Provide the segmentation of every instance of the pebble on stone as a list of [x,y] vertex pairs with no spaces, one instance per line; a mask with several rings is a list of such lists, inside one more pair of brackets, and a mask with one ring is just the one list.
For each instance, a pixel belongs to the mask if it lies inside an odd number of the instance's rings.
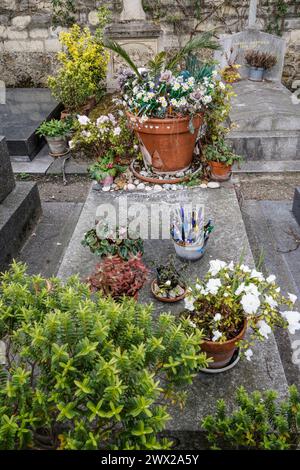
[[209,182],[207,185],[208,188],[215,189],[220,188],[220,183],[216,182]]
[[207,188],[207,184],[203,183],[202,184],[201,183],[199,187],[203,189],[206,189]]
[[145,184],[144,183],[140,183],[137,185],[137,189],[140,190],[144,190],[145,188]]
[[127,185],[127,190],[130,191],[137,189],[136,188],[136,186],[134,184],[130,183]]
[[111,187],[112,186],[103,186],[102,191],[106,192],[110,191]]

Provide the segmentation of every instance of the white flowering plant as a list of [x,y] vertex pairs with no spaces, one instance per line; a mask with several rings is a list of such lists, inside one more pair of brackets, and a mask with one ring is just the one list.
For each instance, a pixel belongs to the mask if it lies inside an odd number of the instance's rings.
[[216,78],[216,73],[211,67],[205,76],[198,80],[185,70],[173,74],[170,70],[163,70],[156,76],[151,73],[151,70],[143,69],[143,80],[139,80],[135,75],[130,74],[123,84],[122,88],[123,104],[134,115],[146,118],[164,118],[183,117],[188,115],[193,116],[206,110],[208,105],[212,100],[212,92],[215,86]]
[[128,163],[136,152],[137,146],[136,138],[128,126],[126,117],[121,109],[117,106],[114,113],[110,113],[106,115],[101,115],[93,119],[84,115],[78,115],[75,125],[75,132],[69,144],[71,149],[81,151],[90,159],[100,159],[108,154],[118,163],[124,161]]
[[245,353],[246,358],[250,361],[253,354],[251,347],[255,339],[263,340],[267,339],[272,330],[276,327],[288,328],[291,334],[300,329],[300,313],[294,310],[294,305],[297,299],[295,295],[289,293],[287,297],[282,295],[279,287],[276,283],[276,277],[272,275],[266,277],[260,272],[241,263],[235,264],[213,259],[210,263],[209,270],[203,281],[199,280],[189,289],[185,302],[186,310],[183,314],[190,326],[203,330],[205,340],[222,343],[236,337],[242,330],[246,321],[248,326],[252,331],[248,339],[240,341],[240,346]]

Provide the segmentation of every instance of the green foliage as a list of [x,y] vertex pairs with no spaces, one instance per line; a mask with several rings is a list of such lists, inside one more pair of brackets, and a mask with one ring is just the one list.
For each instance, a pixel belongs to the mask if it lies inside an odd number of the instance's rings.
[[231,166],[236,162],[240,163],[242,161],[242,157],[235,154],[230,147],[223,139],[211,145],[207,145],[207,146],[203,148],[203,155],[206,161],[221,162]]
[[57,278],[45,279],[40,276],[28,276],[24,265],[13,263],[11,270],[1,275],[0,284],[0,336],[6,343],[6,366],[1,366],[0,411],[0,449],[14,449],[43,448],[42,441],[55,449],[154,449],[169,448],[170,442],[157,439],[157,434],[163,430],[169,417],[166,400],[176,397],[177,386],[190,383],[198,367],[206,364],[205,356],[200,353],[201,334],[198,329],[192,334],[188,334],[184,325],[169,314],[163,314],[153,319],[151,306],[140,304],[128,299],[118,304],[97,294],[90,295],[88,286],[80,282],[76,276],[63,282]]
[[[136,255],[139,253],[144,254],[143,240],[125,229],[124,230],[117,228],[117,233],[115,234],[111,233],[108,226],[104,225],[96,229],[92,229],[87,232],[86,233],[82,241],[82,245],[90,248],[91,252],[101,257],[117,255],[127,261],[131,255]],[[97,234],[98,230],[99,236]]]
[[75,0],[51,0],[52,8],[52,25],[55,27],[61,26],[62,27],[67,27],[71,26],[75,23],[76,19],[75,15],[76,11]]
[[58,53],[57,58],[60,66],[56,75],[48,77],[48,85],[54,97],[59,101],[63,103],[66,109],[70,112],[79,110],[87,101],[92,96],[103,93],[105,79],[108,60],[108,55],[103,46],[91,33],[88,28],[82,28],[75,23],[68,32],[61,32],[59,36],[63,51]]
[[208,441],[213,449],[238,449],[261,450],[282,450],[297,449],[300,443],[300,395],[295,385],[289,388],[289,398],[278,402],[278,398],[276,392],[272,391],[268,391],[262,394],[259,392],[248,394],[243,387],[239,388],[236,397],[236,405],[238,406],[232,413],[228,413],[224,400],[218,400],[215,415],[206,416],[202,422],[202,428],[206,431]]
[[125,168],[119,166],[114,163],[114,152],[111,150],[96,163],[92,165],[88,168],[88,172],[91,178],[99,182],[103,180],[105,177],[110,176],[114,177],[122,170]]
[[276,0],[272,7],[269,7],[268,22],[266,27],[266,31],[272,34],[277,34],[278,36],[282,36],[284,21],[287,15],[288,11],[288,6],[285,0]]
[[65,136],[70,132],[72,125],[70,121],[58,120],[53,119],[48,121],[44,121],[39,127],[36,132],[39,135],[50,137],[56,137]]

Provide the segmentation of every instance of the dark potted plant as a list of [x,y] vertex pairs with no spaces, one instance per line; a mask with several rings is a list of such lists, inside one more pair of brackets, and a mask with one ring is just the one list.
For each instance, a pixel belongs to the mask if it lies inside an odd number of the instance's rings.
[[173,303],[181,300],[185,297],[186,291],[185,282],[182,275],[177,268],[174,261],[174,257],[170,257],[167,263],[156,267],[156,279],[153,280],[151,284],[151,290],[155,298],[163,302]]
[[231,175],[232,169],[233,164],[237,162],[239,163],[242,161],[242,157],[235,154],[232,150],[230,146],[222,139],[215,143],[208,145],[203,148],[203,156],[206,161],[210,167],[212,180],[221,181],[225,181],[229,179]]
[[84,238],[81,242],[83,246],[89,247],[91,252],[102,258],[108,256],[118,256],[123,259],[128,260],[132,254],[133,255],[143,254],[144,252],[143,240],[126,228],[116,227],[116,234],[111,230],[107,224],[101,224],[85,233]]
[[66,122],[59,120],[52,119],[48,121],[43,122],[39,127],[36,132],[39,136],[44,136],[49,146],[50,153],[55,156],[63,155],[67,150],[67,141],[66,137],[70,130],[70,125]]
[[141,255],[131,256],[128,260],[124,260],[117,256],[110,256],[105,258],[104,261],[96,266],[96,270],[87,280],[92,291],[102,291],[106,296],[110,296],[116,300],[120,300],[125,296],[135,298],[137,301],[138,292],[144,285],[148,278],[148,270],[141,260]]
[[191,165],[195,144],[206,107],[211,100],[211,95],[215,77],[212,68],[206,68],[206,74],[200,74],[192,75],[186,64],[182,70],[178,70],[178,64],[184,62],[192,51],[202,48],[216,49],[220,46],[213,40],[211,34],[204,34],[190,40],[182,49],[169,59],[163,51],[155,56],[147,65],[145,69],[138,69],[126,52],[119,44],[108,40],[105,45],[124,59],[133,70],[122,74],[121,81],[122,94],[130,125],[137,135],[144,161],[146,167],[157,173],[169,173],[185,170]]
[[[205,339],[201,347],[213,361],[209,368],[216,369],[222,369],[230,363],[238,347],[243,351],[247,359],[251,360],[253,352],[250,347],[255,339],[263,340],[268,338],[272,331],[276,327],[288,328],[292,335],[300,326],[300,313],[293,311],[282,311],[284,304],[292,309],[297,297],[291,294],[286,297],[280,294],[280,290],[275,282],[276,278],[272,275],[266,277],[260,272],[241,263],[235,264],[213,259],[210,263],[210,268],[203,281],[198,280],[189,289],[185,301],[187,311],[182,314],[190,323],[192,328],[197,327],[203,330]],[[248,327],[252,331],[248,338],[244,339]]]
[[277,57],[269,53],[257,51],[258,50],[248,50],[245,55],[245,60],[249,68],[249,80],[254,81],[262,81],[266,70],[270,69],[275,66],[277,62]]

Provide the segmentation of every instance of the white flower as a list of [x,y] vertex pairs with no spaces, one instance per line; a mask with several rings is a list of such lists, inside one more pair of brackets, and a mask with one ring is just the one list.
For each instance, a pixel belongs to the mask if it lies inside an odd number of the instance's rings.
[[89,138],[91,136],[91,132],[89,131],[85,131],[84,129],[81,133],[83,137]]
[[118,110],[118,112],[119,116],[123,117],[124,116],[124,112],[122,110]]
[[214,318],[213,318],[215,322],[219,322],[220,321],[222,317],[220,313],[216,313],[218,314],[215,314]]
[[203,103],[206,104],[210,104],[208,103],[212,102],[212,97],[209,95],[207,95],[203,97]]
[[194,85],[195,81],[194,77],[189,77],[187,81],[188,85],[192,87]]
[[274,300],[272,296],[266,296],[265,299],[266,303],[268,303],[271,308],[276,308],[278,306],[278,302],[275,300]]
[[289,293],[288,292],[288,297],[290,301],[294,304],[296,302],[297,298],[297,296],[293,294]]
[[300,313],[296,311],[285,311],[287,312],[282,312],[282,316],[286,319],[288,323],[288,327],[289,331],[291,334],[295,334],[296,330],[299,330],[300,328]]
[[195,299],[196,298],[190,297],[189,298],[185,298],[185,308],[190,311],[194,311],[195,309],[194,305]]
[[260,301],[258,297],[255,295],[251,293],[248,293],[244,295],[241,300],[241,304],[245,312],[246,313],[250,315],[251,314],[255,314],[257,311],[260,305]]
[[140,122],[143,123],[147,122],[149,118],[148,117],[147,115],[143,115],[140,119]]
[[115,135],[113,136],[119,136],[121,133],[121,128],[120,127],[116,127],[114,130],[113,134]]
[[235,295],[239,296],[243,291],[244,293],[245,288],[245,284],[243,283],[241,283],[239,287],[236,289],[235,294]]
[[197,326],[194,322],[189,319],[189,323],[191,327],[192,326],[194,328],[198,327]]
[[260,293],[256,285],[252,283],[249,284],[249,285],[244,288],[245,293],[248,293],[253,295],[259,297]]
[[259,328],[259,332],[264,338],[268,339],[268,336],[272,331],[270,327],[264,320],[259,320],[261,321],[258,321],[257,325]]
[[176,107],[177,105],[178,107],[178,101],[174,98],[170,100],[172,101],[171,102],[172,106]]
[[155,83],[152,81],[149,82],[149,87],[152,88],[154,88],[155,87]]
[[270,276],[266,278],[266,282],[270,283],[271,284],[275,282],[276,278],[276,276],[274,275],[270,275]]
[[212,73],[212,76],[215,77],[218,75],[218,71],[216,70],[215,69]]
[[252,355],[253,357],[253,351],[251,349],[247,349],[245,352],[245,355],[246,359],[250,362],[251,360]]
[[228,265],[228,269],[230,270],[234,270],[234,264],[232,260]]
[[137,93],[136,98],[138,99],[142,99],[143,98],[143,94],[144,93],[141,92]]
[[96,121],[96,124],[98,128],[100,125],[105,123],[109,121],[109,120],[108,116],[104,115],[100,116]]
[[219,86],[221,90],[225,90],[225,84],[224,83],[220,81]]
[[218,275],[219,271],[226,267],[226,263],[223,261],[217,260],[214,260],[210,261],[210,265],[209,274],[210,272],[212,276]]
[[166,97],[161,97],[160,96],[159,101],[161,104],[161,106],[165,108],[166,106],[167,108],[167,102],[165,98]]
[[242,264],[240,267],[241,271],[243,271],[245,273],[251,273],[251,269],[246,265]]
[[222,333],[217,330],[215,330],[214,332],[213,330],[213,334],[212,341],[214,342],[218,341],[222,336]]
[[264,277],[262,273],[254,269],[253,269],[250,274],[250,277],[256,279],[258,279],[260,281],[264,281]]
[[90,123],[90,119],[87,116],[83,115],[77,115],[78,122],[82,125],[88,125],[86,124]]
[[74,141],[72,140],[70,140],[69,143],[69,148],[72,149],[75,147]]
[[206,290],[208,294],[209,293],[213,295],[216,295],[218,291],[222,284],[220,279],[211,279],[207,282],[206,286]]
[[173,90],[177,91],[178,90],[179,90],[181,86],[180,83],[176,82],[175,82],[173,86]]
[[167,287],[171,286],[171,282],[172,281],[168,280],[165,282],[165,286]]

